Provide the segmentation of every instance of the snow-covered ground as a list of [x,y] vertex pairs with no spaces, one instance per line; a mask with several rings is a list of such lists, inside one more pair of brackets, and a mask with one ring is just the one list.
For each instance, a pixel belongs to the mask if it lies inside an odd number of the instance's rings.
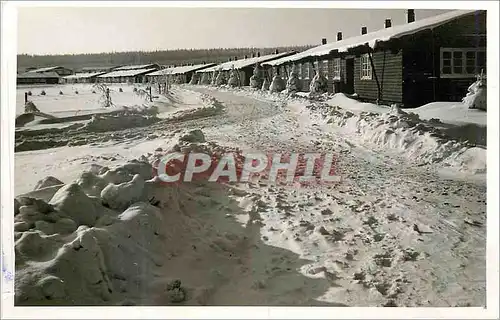
[[[25,85],[17,87],[16,98],[16,115],[20,114],[24,112],[24,93],[29,91],[33,94],[27,98],[34,103],[40,111],[57,116],[71,116],[80,114],[102,112],[108,112],[110,109],[102,108],[99,102],[100,95],[91,91],[95,91],[92,84],[66,84],[64,85],[37,85],[31,86]],[[110,85],[111,95],[114,102],[121,107],[123,105],[128,106],[142,105],[145,100],[133,92],[133,86],[123,84],[121,85]],[[41,95],[41,91],[45,91],[46,95]],[[119,92],[119,88],[122,88],[123,92]],[[63,93],[61,96],[59,92]]]
[[[41,199],[18,198],[19,211],[16,215],[16,302],[23,304],[227,305],[426,306],[484,306],[486,297],[485,253],[486,217],[485,148],[448,134],[442,124],[427,120],[436,116],[435,107],[426,106],[413,110],[400,110],[359,103],[339,94],[319,101],[242,89],[216,89],[205,86],[179,86],[166,101],[179,110],[142,127],[125,127],[112,131],[93,131],[87,126],[73,132],[18,136],[16,141],[29,151],[15,153],[15,193]],[[338,167],[342,180],[339,184],[301,188],[264,182],[229,185],[199,182],[167,187],[152,177],[151,163],[156,154],[175,149],[180,148],[209,150],[257,150],[265,152],[308,152],[333,153],[339,157]],[[202,129],[206,141],[182,142],[182,135],[192,129]],[[458,118],[456,111],[454,119],[443,117],[447,125]],[[441,175],[446,168],[448,179]],[[57,178],[43,181],[48,175]]]
[[434,102],[412,110],[411,111],[419,115],[423,119],[429,120],[433,118],[438,119],[445,123],[454,124],[475,124],[483,126],[487,124],[486,118],[487,112],[476,109],[468,109],[464,104],[455,102]]
[[[112,84],[108,85],[112,101],[116,106],[112,108],[103,108],[100,102],[101,96],[93,84],[61,84],[57,85],[24,85],[18,86],[16,93],[16,116],[24,112],[24,93],[30,91],[32,95],[28,96],[28,100],[32,101],[40,111],[46,113],[59,117],[73,116],[91,113],[103,113],[118,110],[124,107],[136,107],[150,104],[145,97],[134,92],[134,88],[141,89],[145,89],[146,86],[142,84]],[[178,102],[175,96],[166,97],[157,93],[156,87],[153,87],[152,93],[157,96],[154,105],[160,106],[164,105],[173,106]],[[197,101],[184,101],[182,108],[188,108],[193,105]],[[45,91],[46,95],[41,95],[41,91]],[[191,99],[187,95],[185,99]],[[122,92],[118,91],[122,88]],[[59,92],[63,92],[62,96]]]

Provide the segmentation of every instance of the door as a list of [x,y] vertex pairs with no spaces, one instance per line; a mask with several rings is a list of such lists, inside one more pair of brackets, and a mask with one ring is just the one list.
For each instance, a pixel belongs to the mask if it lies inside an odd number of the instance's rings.
[[354,58],[349,58],[345,60],[346,62],[346,74],[345,87],[344,92],[348,94],[353,94],[354,92]]

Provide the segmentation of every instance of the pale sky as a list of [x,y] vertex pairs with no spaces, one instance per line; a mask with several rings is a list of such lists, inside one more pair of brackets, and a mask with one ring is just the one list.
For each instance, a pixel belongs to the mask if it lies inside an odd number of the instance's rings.
[[[337,32],[342,30],[344,38],[360,34],[361,26],[367,26],[369,32],[383,28],[384,20],[389,17],[394,25],[405,23],[405,10],[397,9],[324,9],[248,8],[172,8],[164,7],[156,8],[54,7],[52,8],[18,8],[18,53],[40,54],[90,53],[141,50],[147,51],[184,48],[253,47],[266,47],[313,44],[321,44],[321,38],[327,38],[328,42],[335,41]],[[442,13],[449,10],[430,10],[416,9],[416,20]]]

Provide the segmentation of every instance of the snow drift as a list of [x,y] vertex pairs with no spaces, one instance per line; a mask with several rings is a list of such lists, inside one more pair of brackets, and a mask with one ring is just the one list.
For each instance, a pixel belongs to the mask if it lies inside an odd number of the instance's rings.
[[466,141],[462,142],[455,140],[430,124],[421,120],[417,114],[406,112],[395,106],[385,113],[362,112],[358,114],[345,110],[337,106],[332,106],[325,104],[311,104],[306,107],[311,111],[318,111],[327,123],[339,127],[345,133],[364,143],[370,143],[391,150],[397,150],[410,161],[418,165],[426,165],[439,163],[445,166],[450,166],[462,171],[473,173],[486,173],[486,149],[472,145]]
[[[212,189],[196,183],[186,184],[174,187],[166,187],[154,177],[150,159],[142,157],[115,168],[102,167],[94,165],[73,182],[65,185],[55,177],[48,177],[37,184],[36,191],[15,198],[15,256],[16,262],[15,305],[108,305],[112,304],[131,305],[137,304],[156,305],[178,304],[191,299],[191,304],[203,303],[206,292],[184,286],[179,279],[170,279],[162,267],[180,252],[184,252],[183,259],[190,261],[179,264],[193,263],[195,252],[203,252],[208,256],[202,262],[223,254],[226,261],[231,253],[236,255],[239,236],[222,239],[210,220],[210,212],[219,213],[220,200]],[[209,152],[209,144],[185,141],[190,139],[180,138],[176,147],[186,152],[194,148],[201,148]],[[199,188],[204,189],[203,196],[193,197]],[[185,135],[199,137],[201,133],[197,131]],[[185,247],[195,247],[186,251]],[[203,279],[214,279],[207,276]],[[215,190],[221,189],[220,184]]]
[[485,84],[482,76],[480,76],[477,81],[472,84],[468,89],[467,95],[463,99],[463,103],[470,109],[474,109],[485,110],[487,109],[486,88],[486,84]]

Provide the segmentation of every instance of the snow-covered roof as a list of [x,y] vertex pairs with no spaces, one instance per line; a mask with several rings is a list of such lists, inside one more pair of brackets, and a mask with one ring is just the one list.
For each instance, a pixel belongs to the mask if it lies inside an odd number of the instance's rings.
[[108,71],[114,68],[116,68],[116,66],[98,66],[94,67],[84,67],[80,69],[83,72],[93,72],[104,71]]
[[276,54],[272,54],[263,56],[244,59],[234,61],[230,61],[208,68],[196,72],[209,72],[221,70],[225,71],[230,70],[234,67],[234,69],[239,69],[250,66],[254,65],[257,63],[261,63],[272,60],[277,59],[284,57],[293,55],[295,53],[293,52],[285,52]]
[[189,66],[182,66],[164,69],[148,74],[148,76],[159,76],[167,74],[175,75],[176,74],[183,74],[189,72],[195,71],[213,66],[215,65],[214,63],[210,63],[208,64],[201,64]]
[[100,75],[104,73],[105,72],[86,72],[84,73],[78,73],[71,75],[69,75],[62,78],[64,79],[77,79],[88,78]]
[[35,69],[27,71],[27,72],[32,73],[39,73],[46,72],[61,68],[60,66],[55,66],[51,67],[47,67]]
[[155,65],[153,64],[145,64],[143,65],[132,65],[119,67],[113,70],[116,70],[114,71],[128,70],[132,70],[143,69],[150,68],[150,67]]
[[129,77],[138,75],[151,72],[156,70],[156,68],[149,68],[151,69],[125,70],[116,70],[108,73],[102,74],[98,76],[99,78],[118,77]]
[[272,66],[300,60],[309,57],[317,57],[327,55],[335,51],[342,52],[346,52],[350,49],[367,45],[372,48],[375,49],[379,43],[385,42],[394,39],[400,38],[404,36],[416,33],[421,31],[435,28],[453,20],[472,14],[479,11],[473,10],[455,10],[431,17],[405,24],[383,29],[362,35],[349,38],[309,49],[291,56],[263,63],[266,65]]
[[20,74],[17,75],[17,78],[59,78],[60,76],[56,72],[50,71],[48,72],[41,72],[43,73],[35,72],[27,72]]

